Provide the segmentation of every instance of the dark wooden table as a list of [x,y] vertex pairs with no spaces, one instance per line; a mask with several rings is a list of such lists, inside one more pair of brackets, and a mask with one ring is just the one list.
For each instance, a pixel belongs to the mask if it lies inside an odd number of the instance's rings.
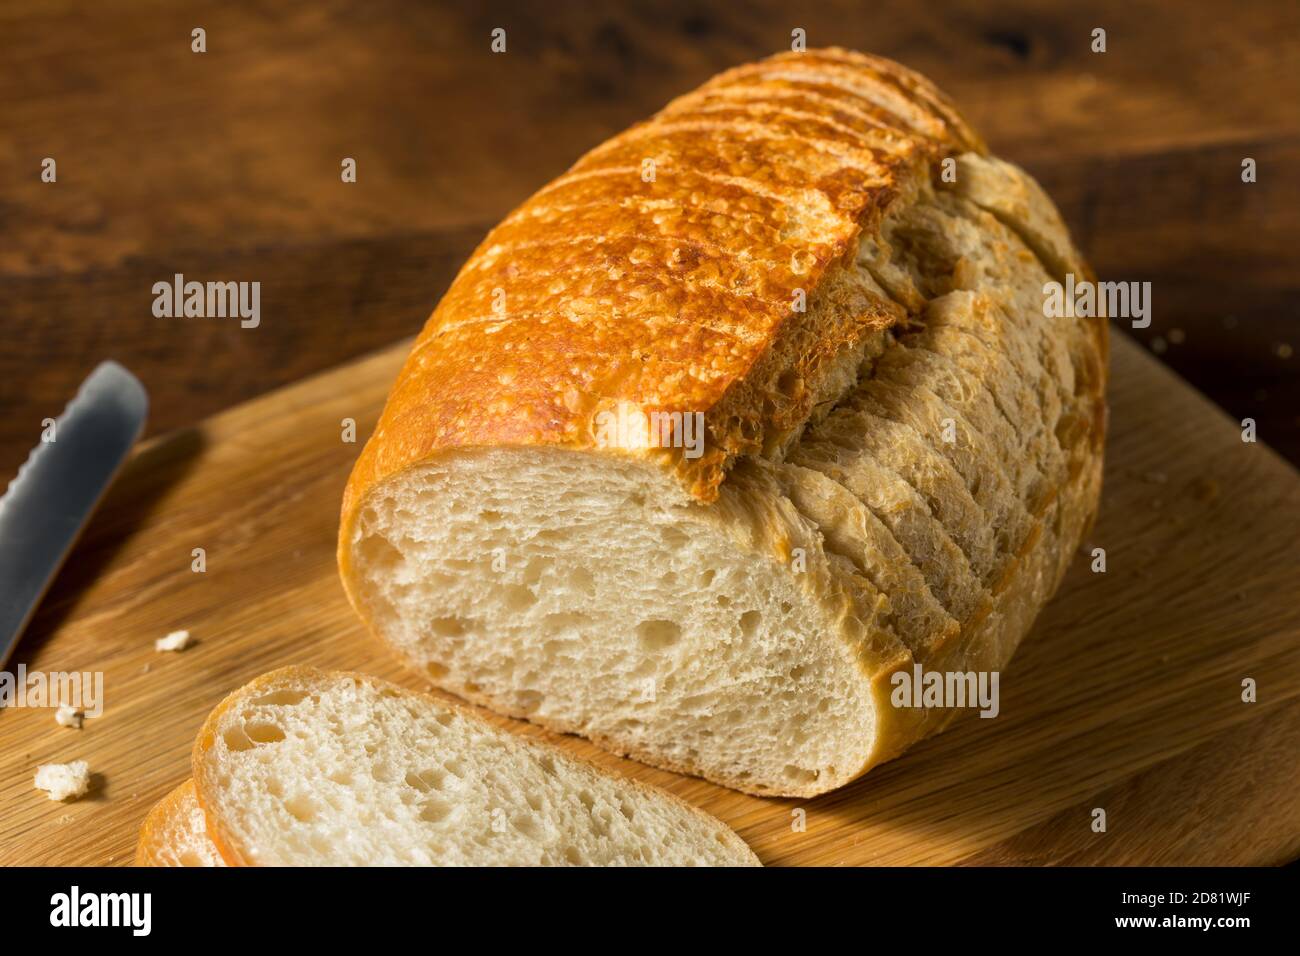
[[[415,332],[467,253],[494,221],[591,146],[725,67],[789,46],[791,29],[803,27],[811,45],[839,44],[892,56],[930,75],[955,97],[998,153],[1029,168],[1053,194],[1103,278],[1153,282],[1153,323],[1135,335],[1236,418],[1254,417],[1262,439],[1300,463],[1300,256],[1297,169],[1300,165],[1300,6],[1286,1],[1229,5],[1213,0],[1167,4],[1022,2],[646,3],[279,3],[63,2],[6,0],[0,16],[0,480],[9,477],[84,375],[101,359],[115,356],[141,375],[152,395],[151,433],[181,427],[229,405]],[[261,326],[243,330],[233,319],[155,318],[152,285],[177,273],[191,279],[261,282]],[[344,156],[358,160],[358,183],[339,180]],[[507,53],[491,54],[488,34],[506,28]],[[190,52],[194,27],[206,29],[207,53]],[[1258,163],[1258,183],[1240,181],[1245,157]],[[45,156],[57,161],[57,183],[40,181]],[[1095,27],[1107,30],[1107,53],[1089,49]]]

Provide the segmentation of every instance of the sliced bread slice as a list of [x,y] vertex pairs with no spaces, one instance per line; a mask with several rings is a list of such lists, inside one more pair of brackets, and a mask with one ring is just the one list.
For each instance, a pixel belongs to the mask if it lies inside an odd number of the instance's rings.
[[218,704],[201,729],[193,753],[194,784],[214,842],[228,863],[248,865],[758,865],[757,858],[739,837],[716,819],[668,794],[630,780],[620,780],[550,748],[497,729],[464,709],[368,676],[290,666],[259,677]]
[[921,332],[902,336],[903,344],[943,355],[984,382],[999,409],[1021,438],[1019,453],[1030,457],[1042,474],[1055,483],[1060,480],[1064,457],[1054,429],[1061,413],[1061,400],[1054,387],[1042,385],[1045,374],[1033,353],[1017,335],[993,316],[997,306],[986,296],[957,291],[932,301],[926,311],[926,326]]
[[[998,561],[997,544],[993,530],[956,470],[929,443],[925,437],[909,425],[897,422],[878,414],[879,406],[872,408],[864,395],[860,402],[840,407],[817,432],[819,438],[833,442],[851,456],[869,456],[899,476],[922,496],[931,512],[965,554],[977,579],[987,580]],[[853,459],[842,454],[840,460],[848,465]]]
[[938,602],[921,572],[891,532],[869,508],[843,485],[820,472],[785,462],[777,470],[783,492],[800,512],[816,524],[824,537],[826,552],[843,555],[888,601],[888,609],[881,621],[881,626],[889,626],[910,652],[921,657],[930,653],[958,635],[961,626]]
[[822,474],[846,488],[882,522],[921,572],[930,590],[948,614],[961,623],[981,612],[989,597],[970,565],[969,559],[918,491],[898,473],[870,455],[820,436],[825,423],[803,439],[791,456],[790,463]]
[[971,427],[970,434],[982,436],[984,443],[1005,470],[1018,498],[1030,514],[1037,514],[1051,491],[1031,456],[1012,452],[1021,447],[1021,437],[995,403],[986,384],[946,356],[921,348],[911,348],[899,343],[898,347],[890,350],[876,366],[876,375],[883,381],[928,388],[940,399],[965,418]]
[[985,577],[986,584],[1001,580],[1007,569],[1006,557],[1015,555],[1031,534],[1033,522],[995,453],[962,413],[948,405],[922,381],[902,386],[877,377],[855,395],[856,404],[879,417],[910,426],[938,454],[949,463],[965,484],[966,490],[980,509],[993,534],[1000,557],[994,564],[995,572]]
[[197,800],[193,780],[188,780],[162,798],[151,811],[145,821],[140,834],[135,861],[136,866],[167,867],[222,867],[227,865],[208,835],[204,813]]

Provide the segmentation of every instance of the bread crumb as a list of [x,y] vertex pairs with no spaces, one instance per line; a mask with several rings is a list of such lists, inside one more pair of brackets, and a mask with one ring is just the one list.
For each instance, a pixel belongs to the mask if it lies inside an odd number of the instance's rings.
[[1185,332],[1180,328],[1172,328],[1168,334],[1168,339],[1171,344],[1176,345],[1182,344],[1185,340]]
[[61,726],[70,727],[77,729],[83,728],[84,712],[68,705],[62,705],[56,710],[55,717],[56,722]]
[[40,765],[35,776],[35,788],[45,791],[51,800],[59,801],[74,800],[82,796],[88,791],[90,774],[87,762],[78,760],[65,764],[50,764]]
[[155,640],[155,648],[156,652],[181,651],[190,645],[190,634],[188,630],[179,630],[169,633],[166,637]]

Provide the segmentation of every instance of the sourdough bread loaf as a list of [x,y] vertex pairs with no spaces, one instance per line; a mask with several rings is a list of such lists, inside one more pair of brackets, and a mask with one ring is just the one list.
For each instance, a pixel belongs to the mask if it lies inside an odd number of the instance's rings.
[[371,630],[437,685],[497,711],[588,737],[618,752],[754,793],[809,796],[838,787],[944,725],[955,712],[891,707],[890,676],[899,671],[1001,669],[1059,582],[1095,511],[1100,488],[1106,352],[1105,320],[1044,317],[1043,285],[1068,273],[1091,277],[1051,202],[1023,171],[992,156],[946,98],[926,80],[890,61],[835,49],[786,54],[726,72],[588,154],[494,228],[465,266],[419,336],[345,490],[338,555],[346,593]]
[[154,810],[142,833],[138,861],[153,865],[212,865],[215,859],[234,865],[352,866],[401,865],[683,865],[758,866],[748,846],[723,823],[662,791],[610,775],[547,747],[495,728],[466,710],[364,675],[289,667],[261,676],[225,699],[202,726],[193,748],[193,784],[178,789]]

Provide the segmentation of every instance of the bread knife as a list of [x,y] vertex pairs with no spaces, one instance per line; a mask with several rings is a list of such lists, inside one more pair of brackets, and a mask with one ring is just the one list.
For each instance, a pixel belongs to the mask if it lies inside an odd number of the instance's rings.
[[148,407],[147,393],[137,378],[117,362],[104,361],[88,376],[70,403],[42,437],[0,499],[0,668],[4,667],[29,620],[100,499],[142,431]]

